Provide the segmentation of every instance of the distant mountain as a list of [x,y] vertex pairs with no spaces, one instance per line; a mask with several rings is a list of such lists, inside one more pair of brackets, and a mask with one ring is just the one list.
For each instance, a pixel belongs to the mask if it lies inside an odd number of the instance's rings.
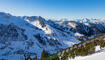
[[[66,30],[66,31],[71,32],[73,32],[72,36],[74,33],[74,38],[76,34],[76,36],[82,36],[82,41],[84,37],[88,36],[89,37],[94,36],[101,33],[105,33],[105,19],[88,19],[86,18],[81,20],[80,19],[74,20],[72,20],[68,21],[70,20],[62,21],[57,21],[56,23],[60,25],[61,26],[63,26],[63,29],[67,29]],[[60,27],[60,28],[61,28],[62,27]],[[64,28],[64,27],[65,27],[66,28]]]
[[24,54],[30,55],[32,57],[37,55],[39,58],[41,55],[41,53],[43,49],[47,51],[50,55],[51,54],[55,53],[61,50],[69,47],[73,45],[74,44],[78,43],[85,40],[87,37],[91,37],[90,38],[102,33],[105,33],[105,20],[103,19],[90,19],[76,20],[68,21],[70,20],[59,21],[51,20],[47,20],[40,16],[27,16],[21,17],[17,16],[13,16],[10,14],[2,12],[0,12],[0,59],[9,59],[11,60],[11,56],[18,59],[17,60],[25,59],[24,58]]

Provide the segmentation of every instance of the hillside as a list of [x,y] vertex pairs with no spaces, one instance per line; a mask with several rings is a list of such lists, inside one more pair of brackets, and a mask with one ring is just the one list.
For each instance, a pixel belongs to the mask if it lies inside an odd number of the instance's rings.
[[97,48],[98,49],[95,54],[90,55],[83,57],[79,56],[81,57],[77,57],[74,59],[68,59],[71,60],[105,60],[105,48],[101,49],[100,48],[98,45]]
[[[55,60],[74,60],[72,59],[76,60],[77,58],[77,60],[82,58],[88,57],[86,56],[91,56],[92,54],[101,53],[99,52],[104,52],[105,50],[105,34],[102,34],[98,36],[90,39],[87,39],[86,41],[75,44],[72,46],[63,50],[62,50],[55,54],[48,56],[47,56],[42,59],[46,60],[48,59]],[[102,57],[103,57],[103,56],[102,55]],[[94,57],[93,56],[93,58],[94,58]],[[98,58],[98,57],[97,56],[97,58]],[[89,58],[87,58],[87,59],[88,59]]]

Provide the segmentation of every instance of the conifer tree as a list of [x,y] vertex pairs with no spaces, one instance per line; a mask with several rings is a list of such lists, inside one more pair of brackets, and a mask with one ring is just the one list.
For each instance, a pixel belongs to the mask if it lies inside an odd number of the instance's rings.
[[44,50],[43,49],[40,60],[45,60],[46,58],[47,56],[48,58],[48,53]]
[[70,53],[69,54],[70,58],[73,58],[74,60],[75,56],[74,49],[73,49],[69,51]]
[[87,55],[87,51],[85,47],[83,46],[81,46],[80,49],[80,55],[82,56],[86,56]]
[[37,60],[37,56],[35,56],[35,60]]
[[100,40],[100,48],[101,48],[105,47],[105,40]]
[[88,51],[89,54],[95,53],[95,49],[94,42],[93,42],[89,44],[89,50],[88,48],[89,53]]
[[59,60],[59,58],[58,54],[54,54],[51,60]]

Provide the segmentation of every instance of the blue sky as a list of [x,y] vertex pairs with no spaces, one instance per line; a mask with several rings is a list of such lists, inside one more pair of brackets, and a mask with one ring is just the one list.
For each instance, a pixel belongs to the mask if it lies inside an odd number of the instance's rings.
[[105,0],[0,0],[0,12],[4,12],[11,13],[14,15],[23,16],[23,15],[27,15],[31,16],[29,15],[41,16],[51,18],[55,18],[53,17],[60,18],[72,18],[70,19],[75,18],[101,18],[105,17]]

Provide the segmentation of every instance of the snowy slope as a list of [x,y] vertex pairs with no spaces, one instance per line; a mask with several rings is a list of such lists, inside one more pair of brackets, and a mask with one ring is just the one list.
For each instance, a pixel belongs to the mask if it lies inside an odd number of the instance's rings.
[[71,60],[105,60],[105,48],[101,49],[100,48],[98,45],[96,48],[96,53],[94,53],[94,54],[82,57],[81,56],[77,57],[74,59],[68,59]]
[[[36,56],[37,54],[38,58],[42,55],[41,54],[42,50],[44,49],[50,53],[50,54],[55,53],[60,50],[63,49],[64,49],[71,46],[72,45],[76,43],[77,43],[81,42],[77,40],[72,36],[71,35],[54,28],[47,24],[45,20],[41,17],[39,17],[33,18],[36,20],[32,20],[32,16],[29,22],[27,19],[26,19],[22,17],[13,16],[7,13],[0,12],[0,59],[4,59],[13,60],[17,58],[17,60],[25,59],[24,58],[24,54],[29,55],[32,57],[32,56]],[[13,58],[10,57],[15,57]]]

